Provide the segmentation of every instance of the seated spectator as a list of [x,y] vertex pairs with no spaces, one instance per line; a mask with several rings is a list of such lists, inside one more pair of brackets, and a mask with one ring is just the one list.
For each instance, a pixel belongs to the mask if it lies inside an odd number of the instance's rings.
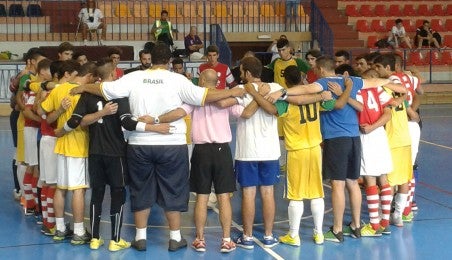
[[198,60],[205,59],[205,55],[203,55],[199,50],[203,48],[203,44],[201,40],[197,34],[197,30],[196,26],[191,26],[190,28],[190,32],[184,39],[185,48],[190,60]]
[[[269,83],[274,82],[273,71],[267,67],[263,66],[262,71],[261,77],[261,81],[264,82]],[[231,71],[232,74],[234,78],[235,84],[236,85],[244,84],[245,83],[241,77],[240,66],[235,66]],[[255,53],[251,51],[247,51],[244,55],[243,58],[248,57],[256,57]]]
[[155,21],[151,29],[151,34],[155,35],[155,40],[162,42],[168,45],[169,46],[174,46],[172,32],[172,27],[171,23],[168,19],[168,11],[166,10],[162,10],[161,13],[161,17],[160,19]]
[[406,33],[405,28],[404,29],[402,18],[401,20],[400,18],[395,20],[395,24],[392,28],[388,38],[388,43],[395,48],[399,48],[400,43],[405,43],[408,48],[411,49],[412,47],[410,41],[410,39]]
[[114,80],[121,78],[124,74],[124,71],[120,68],[117,67],[117,64],[118,66],[120,59],[121,54],[122,56],[122,51],[120,48],[116,47],[110,47],[107,52],[108,57],[111,59],[112,59],[114,67],[115,67],[114,74]]
[[441,44],[441,37],[439,33],[430,28],[430,22],[427,20],[423,20],[423,25],[418,28],[417,27],[415,39],[416,40],[418,49],[422,48],[423,47],[435,47],[439,49]]
[[89,30],[102,29],[100,44],[103,45],[103,43],[106,39],[106,25],[102,11],[100,9],[96,8],[96,4],[95,0],[87,0],[86,4],[86,8],[81,9],[78,16],[81,22],[82,36],[84,45],[87,45],[87,31]]
[[188,78],[189,80],[193,80],[192,76],[191,74],[186,72],[184,68],[184,61],[180,58],[174,58],[172,62],[172,71],[176,73],[181,74]]
[[129,68],[131,69],[124,70],[124,74],[127,74],[136,71],[141,70],[145,70],[150,68],[152,64],[151,61],[151,51],[148,49],[144,49],[140,51],[139,52],[139,57],[141,64],[138,66],[134,68]]

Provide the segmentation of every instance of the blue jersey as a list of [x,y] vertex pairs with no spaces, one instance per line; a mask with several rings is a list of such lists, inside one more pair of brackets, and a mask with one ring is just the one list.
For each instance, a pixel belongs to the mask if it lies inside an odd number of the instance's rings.
[[[360,133],[359,132],[359,126],[358,122],[357,111],[351,106],[347,103],[342,109],[335,109],[331,111],[321,111],[321,129],[322,135],[324,139],[330,139],[338,137],[358,137]],[[323,90],[328,90],[327,82],[336,82],[340,84],[343,90],[345,89],[343,77],[326,77],[315,81],[322,86]],[[357,93],[363,86],[363,79],[356,77],[350,77],[353,82],[353,86],[350,95],[350,97],[355,99]],[[334,97],[336,98],[338,97],[333,95]]]

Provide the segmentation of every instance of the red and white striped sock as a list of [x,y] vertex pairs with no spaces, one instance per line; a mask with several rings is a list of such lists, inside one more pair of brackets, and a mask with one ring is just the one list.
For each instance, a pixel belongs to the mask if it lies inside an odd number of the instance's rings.
[[381,226],[386,227],[389,225],[389,221],[391,209],[391,203],[393,199],[393,195],[392,192],[391,187],[389,184],[385,184],[387,185],[382,186],[380,191],[381,211],[382,215],[381,216],[381,220],[380,222]]
[[47,222],[48,223],[47,227],[51,228],[55,227],[55,217],[53,201],[54,196],[56,188],[51,186],[50,185],[47,189],[47,199],[46,197],[47,205],[47,217],[48,215]]
[[36,205],[35,200],[33,196],[32,185],[32,179],[33,177],[31,172],[27,171],[24,176],[23,180],[24,190],[24,195],[26,202],[24,206],[24,208],[29,209],[34,208]]
[[47,226],[47,217],[48,219],[47,210],[47,196],[48,186],[44,185],[43,186],[41,190],[41,205],[42,211],[43,225],[46,226]]
[[32,176],[32,181],[31,186],[32,184],[32,190],[33,198],[35,201],[35,207],[38,213],[39,211],[39,207],[38,192],[38,188],[37,186],[39,179],[37,176]]
[[409,189],[407,201],[407,204],[403,212],[403,215],[407,216],[408,215],[411,213],[412,209],[411,209],[414,196],[415,188],[415,178],[413,177],[410,182],[409,185]]
[[378,188],[375,184],[375,186],[371,186],[366,188],[366,196],[369,214],[370,219],[370,223],[372,227],[374,230],[378,230],[380,225],[379,222],[380,222],[379,215],[379,206],[380,198],[378,192]]

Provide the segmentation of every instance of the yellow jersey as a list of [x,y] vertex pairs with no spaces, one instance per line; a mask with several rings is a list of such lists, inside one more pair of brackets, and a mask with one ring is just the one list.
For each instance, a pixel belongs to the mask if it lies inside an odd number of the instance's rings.
[[[408,123],[408,118],[406,109],[407,105],[405,101],[397,107],[391,107],[391,119],[386,123],[385,128],[387,134],[390,147],[394,148],[412,145],[411,144],[411,140],[409,132]],[[385,88],[385,91],[392,95],[393,98],[396,98],[400,95],[390,90]]]

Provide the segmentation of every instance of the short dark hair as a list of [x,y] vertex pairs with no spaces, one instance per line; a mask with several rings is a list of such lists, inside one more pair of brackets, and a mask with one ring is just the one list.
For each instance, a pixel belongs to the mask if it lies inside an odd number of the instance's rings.
[[218,46],[214,45],[209,45],[211,46],[208,46],[206,50],[206,54],[210,52],[217,52],[215,53],[219,54],[219,50]]
[[351,65],[347,64],[342,64],[335,68],[335,73],[339,75],[343,75],[346,72],[348,72],[348,75],[351,76],[357,76],[357,74],[354,70]]
[[299,84],[301,81],[301,74],[296,65],[291,65],[287,67],[286,67],[284,71],[284,76],[286,83],[289,87]]
[[113,62],[111,58],[106,57],[97,61],[96,64],[95,77],[102,79],[100,80],[105,80],[109,75],[114,68],[113,66]]
[[58,69],[58,79],[64,78],[63,77],[66,72],[71,73],[72,73],[75,71],[79,72],[81,67],[81,66],[77,61],[73,60],[65,60],[67,61],[62,61]]
[[161,15],[166,14],[168,15],[168,11],[164,9],[164,10],[161,11]]
[[279,38],[277,41],[276,45],[278,49],[281,48],[288,46],[289,46],[289,41],[285,38]]
[[58,60],[54,61],[50,64],[50,70],[52,77],[54,77],[56,73],[57,78],[59,78],[59,73],[60,67],[63,61]]
[[76,60],[81,56],[86,56],[86,54],[80,51],[78,51],[74,53],[72,57],[75,61]]
[[172,55],[168,45],[164,43],[158,42],[154,47],[152,51],[151,52],[151,60],[153,65],[163,65],[168,64]]
[[58,53],[62,53],[69,50],[70,51],[74,51],[75,47],[70,43],[68,42],[65,42],[61,43],[58,47]]
[[306,53],[305,57],[307,60],[308,55],[311,55],[316,58],[320,57],[322,55],[320,51],[321,50],[316,49],[312,49],[310,50]]
[[402,23],[403,21],[403,20],[399,18],[395,20],[395,24]]
[[81,66],[77,76],[81,77],[86,76],[86,75],[92,73],[90,74],[95,74],[96,70],[96,64],[93,62],[87,62]]
[[316,67],[321,68],[329,72],[334,72],[335,68],[335,63],[334,59],[328,56],[321,56],[316,59]]
[[431,23],[427,20],[424,20],[423,22],[423,26],[424,25],[428,23],[428,24]]
[[50,66],[52,62],[50,59],[44,58],[46,59],[41,60],[37,65],[37,70],[35,71],[40,72],[42,70],[46,69],[50,69]]
[[107,51],[107,53],[108,57],[109,57],[114,54],[122,55],[122,50],[120,48],[116,47],[109,47]]
[[258,58],[254,57],[246,57],[241,59],[240,64],[245,72],[248,71],[250,72],[252,76],[256,78],[260,78],[262,73],[262,67],[263,69],[262,63]]
[[385,67],[389,65],[391,71],[395,71],[395,64],[396,58],[395,60],[394,54],[388,53],[387,54],[383,54],[377,57],[374,61],[374,63],[377,63],[382,65]]
[[149,49],[142,49],[144,50],[140,50],[139,53],[139,57],[140,59],[142,55],[145,54],[151,54],[151,50]]
[[40,49],[36,47],[32,48],[31,48],[25,53],[24,53],[23,57],[23,61],[26,62],[28,61],[26,60],[33,59],[33,55],[34,56],[37,54],[41,55],[39,56],[44,56],[44,55]]
[[349,60],[350,59],[350,55],[348,51],[344,50],[340,50],[336,52],[335,55],[337,57],[339,57],[344,56],[346,60]]
[[181,64],[182,64],[183,66],[184,62],[181,58],[177,57],[173,59],[172,64],[172,65]]

